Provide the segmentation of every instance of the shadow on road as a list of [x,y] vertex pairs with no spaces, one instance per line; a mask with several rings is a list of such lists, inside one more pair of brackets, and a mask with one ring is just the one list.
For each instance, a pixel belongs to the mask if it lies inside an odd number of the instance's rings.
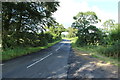
[[78,52],[77,50],[77,54],[78,53],[82,55],[78,55],[77,56],[76,51],[72,50],[71,51],[70,56],[68,61],[69,67],[68,74],[68,78],[118,78],[118,68],[115,66],[110,65],[100,61],[95,58],[92,57],[86,54],[83,53],[85,52]]

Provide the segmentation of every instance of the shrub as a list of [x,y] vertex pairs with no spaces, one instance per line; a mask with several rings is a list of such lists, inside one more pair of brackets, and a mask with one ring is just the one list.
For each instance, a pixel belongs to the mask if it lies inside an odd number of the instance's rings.
[[53,41],[53,35],[51,33],[47,32],[45,33],[45,37],[48,43],[54,42]]
[[98,52],[103,54],[109,57],[113,57],[116,58],[120,57],[120,46],[119,48],[120,44],[120,40],[116,42],[115,41],[114,45],[106,46],[108,47],[102,47],[98,49]]

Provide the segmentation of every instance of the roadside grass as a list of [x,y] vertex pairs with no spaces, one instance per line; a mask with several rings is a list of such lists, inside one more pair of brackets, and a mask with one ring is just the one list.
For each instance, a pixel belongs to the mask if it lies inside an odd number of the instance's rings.
[[68,40],[71,40],[72,44],[72,48],[78,50],[82,51],[87,53],[93,57],[94,57],[106,62],[107,63],[109,63],[117,66],[120,67],[120,58],[118,58],[108,57],[103,54],[100,54],[98,50],[100,50],[100,49],[104,47],[102,46],[90,46],[78,47],[75,43],[77,39],[77,37],[73,38]]
[[42,49],[45,49],[51,46],[52,46],[57,43],[61,41],[62,40],[57,40],[59,41],[56,41],[52,43],[48,43],[48,45],[47,46],[39,47],[17,47],[13,49],[8,49],[5,51],[4,51],[1,53],[0,54],[2,54],[2,59],[0,59],[0,60],[4,61],[7,60],[21,56],[30,54],[34,52],[36,52]]

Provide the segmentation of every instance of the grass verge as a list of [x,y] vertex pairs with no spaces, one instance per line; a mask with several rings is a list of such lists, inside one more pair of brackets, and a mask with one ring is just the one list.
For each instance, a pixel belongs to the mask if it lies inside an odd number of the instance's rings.
[[57,40],[59,41],[56,41],[52,43],[48,43],[48,45],[47,46],[39,47],[18,47],[13,49],[9,49],[5,51],[4,51],[0,54],[2,54],[2,59],[0,59],[0,60],[4,61],[8,60],[21,56],[26,55],[31,53],[36,52],[42,49],[45,49],[51,46],[52,46],[57,43],[61,41],[62,40]]
[[91,56],[99,59],[106,62],[107,63],[109,63],[120,67],[120,62],[119,64],[120,60],[120,59],[109,57],[107,57],[103,54],[101,54],[97,51],[101,48],[103,47],[101,46],[88,46],[80,47],[76,46],[75,41],[76,43],[77,37],[73,38],[69,39],[68,37],[68,40],[71,40],[72,44],[72,48],[78,50],[85,52],[91,55]]

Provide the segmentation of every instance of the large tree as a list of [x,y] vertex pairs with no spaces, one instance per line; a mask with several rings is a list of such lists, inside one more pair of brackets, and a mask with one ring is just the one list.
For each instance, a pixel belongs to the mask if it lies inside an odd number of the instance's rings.
[[2,5],[2,35],[3,45],[4,49],[6,47],[14,47],[22,44],[22,45],[24,44],[29,45],[27,44],[29,41],[29,44],[32,43],[34,44],[35,39],[37,38],[37,34],[40,29],[41,31],[45,29],[44,25],[45,26],[48,25],[49,27],[49,22],[50,24],[52,20],[54,22],[52,18],[52,14],[56,11],[58,6],[59,6],[59,3],[57,2],[3,2]]
[[77,35],[78,37],[77,44],[82,45],[93,44],[100,43],[98,42],[102,39],[99,38],[101,38],[100,34],[101,36],[101,31],[97,28],[95,28],[97,27],[92,25],[96,23],[97,23],[101,20],[99,19],[98,18],[95,12],[87,11],[89,12],[80,12],[75,16],[73,17],[75,21],[72,25],[72,27],[74,27],[78,29],[78,34]]

